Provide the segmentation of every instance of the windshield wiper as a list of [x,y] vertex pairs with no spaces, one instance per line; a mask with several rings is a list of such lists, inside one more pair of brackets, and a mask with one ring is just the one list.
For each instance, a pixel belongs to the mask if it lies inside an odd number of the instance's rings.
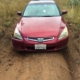
[[22,16],[25,17],[33,17],[31,16]]
[[52,15],[46,15],[44,16],[40,16],[43,17],[56,17]]
[[25,17],[56,17],[53,15],[45,15],[43,16],[22,16]]

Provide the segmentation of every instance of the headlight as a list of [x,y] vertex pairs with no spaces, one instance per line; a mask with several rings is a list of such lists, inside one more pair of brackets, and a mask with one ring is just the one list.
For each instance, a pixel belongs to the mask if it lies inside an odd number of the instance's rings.
[[59,40],[67,37],[68,35],[68,30],[66,26],[60,35],[59,38]]
[[14,32],[14,38],[16,38],[22,40],[22,37],[20,33],[17,28],[16,28]]

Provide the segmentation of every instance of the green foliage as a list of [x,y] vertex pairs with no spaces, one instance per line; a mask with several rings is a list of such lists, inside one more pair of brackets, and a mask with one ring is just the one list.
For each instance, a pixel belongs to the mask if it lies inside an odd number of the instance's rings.
[[71,5],[77,6],[80,1],[80,0],[68,0],[69,5],[70,5],[73,6]]

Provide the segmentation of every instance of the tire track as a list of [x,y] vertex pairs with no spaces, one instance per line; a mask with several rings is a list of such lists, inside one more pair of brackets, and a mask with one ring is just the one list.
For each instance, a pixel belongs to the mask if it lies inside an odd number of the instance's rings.
[[65,70],[67,69],[68,69],[68,68],[67,64],[62,55],[63,54],[53,53],[40,53],[42,54],[38,53],[36,54],[27,54],[24,58],[21,70],[20,70],[16,80],[54,80],[52,79],[57,80],[71,80],[71,77],[69,71]]

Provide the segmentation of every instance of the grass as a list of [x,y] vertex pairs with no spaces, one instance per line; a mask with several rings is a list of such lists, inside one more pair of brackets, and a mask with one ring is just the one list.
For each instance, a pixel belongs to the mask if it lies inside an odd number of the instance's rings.
[[22,11],[26,5],[29,1],[30,0],[0,0],[0,32],[3,28],[7,28],[11,26],[13,25],[11,24],[15,24],[14,23],[19,17],[17,15],[17,11]]
[[[79,5],[74,6],[76,5],[70,5],[68,1],[70,0],[63,0],[65,1],[57,0],[56,1],[58,5],[59,5],[61,10],[67,10],[68,12],[67,16],[66,14],[65,17],[68,23],[72,23],[75,24],[77,29],[80,30],[80,26],[79,28],[80,24],[80,10],[79,6],[80,4],[80,0],[78,4]],[[72,1],[73,1],[74,0],[72,0]]]
[[68,0],[65,1],[57,0],[56,1],[59,5],[61,9],[62,10],[66,10],[64,9],[68,10],[67,18],[68,20],[72,20],[72,22],[74,22],[79,23],[80,19],[80,8],[79,7],[80,3],[79,1],[78,5],[74,6],[76,5],[69,5]]

